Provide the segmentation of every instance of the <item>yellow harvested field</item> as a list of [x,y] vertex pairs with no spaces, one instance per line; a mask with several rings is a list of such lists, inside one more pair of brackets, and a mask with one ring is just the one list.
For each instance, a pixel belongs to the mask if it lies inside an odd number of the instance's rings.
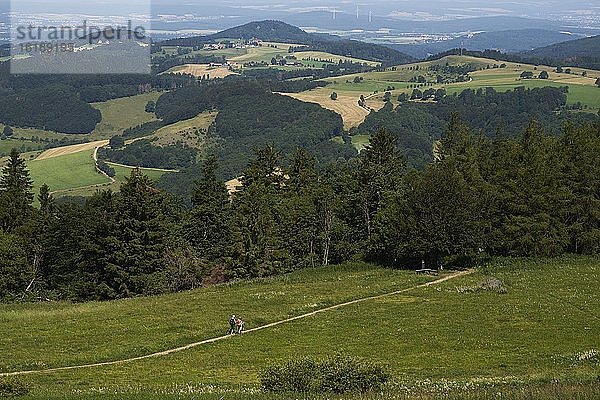
[[367,105],[369,109],[366,109],[357,105],[361,94],[349,92],[337,92],[338,96],[336,100],[331,100],[331,89],[321,88],[300,93],[280,93],[305,102],[317,103],[322,107],[333,111],[341,115],[344,123],[344,128],[347,130],[360,125],[365,119],[370,112],[370,109],[378,110],[385,104],[377,99],[371,100],[367,99]]
[[107,140],[102,140],[80,144],[73,145],[60,147],[47,150],[40,154],[35,160],[43,160],[51,158],[58,157],[81,152],[84,151],[91,150],[108,145],[109,141]]
[[293,55],[299,60],[303,61],[308,59],[315,60],[328,60],[332,61],[336,63],[340,61],[350,61],[356,63],[363,63],[367,64],[371,66],[377,66],[381,64],[378,62],[370,61],[349,57],[344,56],[336,55],[330,53],[315,51],[303,51],[301,52],[294,52]]
[[192,75],[196,77],[200,77],[208,75],[210,79],[223,78],[232,75],[237,75],[237,73],[230,71],[228,67],[218,66],[211,66],[208,64],[185,64],[185,65],[174,67],[167,71],[167,73],[183,74],[187,74]]

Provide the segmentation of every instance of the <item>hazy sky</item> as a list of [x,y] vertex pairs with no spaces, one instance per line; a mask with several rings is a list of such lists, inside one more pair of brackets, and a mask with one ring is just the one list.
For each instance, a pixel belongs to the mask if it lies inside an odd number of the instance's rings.
[[[205,15],[220,14],[226,8],[242,10],[294,12],[336,8],[340,11],[352,12],[357,8],[370,9],[379,16],[392,16],[409,19],[424,19],[444,17],[454,18],[471,16],[506,15],[541,17],[565,13],[572,14],[600,14],[600,2],[587,0],[530,0],[518,1],[496,0],[345,0],[338,1],[330,0],[228,0],[222,1],[200,0],[152,0],[152,7],[155,12],[167,13],[171,10],[176,14],[186,11]],[[149,2],[145,0],[13,0],[13,4],[20,10],[28,10],[39,12],[92,13],[98,15],[127,14],[148,6]],[[0,3],[6,3],[10,0],[0,0]]]

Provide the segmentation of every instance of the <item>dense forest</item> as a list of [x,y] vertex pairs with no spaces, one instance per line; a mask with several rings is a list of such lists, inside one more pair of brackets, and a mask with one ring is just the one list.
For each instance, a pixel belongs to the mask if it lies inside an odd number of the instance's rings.
[[405,95],[402,102],[394,109],[390,102],[379,111],[370,113],[360,126],[352,130],[350,134],[367,134],[384,128],[398,135],[400,147],[410,167],[421,168],[432,159],[432,149],[435,143],[442,135],[445,123],[453,112],[458,112],[466,123],[476,131],[488,137],[513,135],[524,130],[531,119],[537,119],[548,134],[559,135],[566,120],[582,123],[596,121],[598,117],[590,113],[571,114],[566,109],[568,87],[556,88],[551,87],[528,89],[521,86],[511,91],[499,92],[492,88],[474,90],[469,88],[460,93],[442,97],[434,102],[408,102]]
[[188,146],[181,144],[176,144],[165,146],[154,146],[150,140],[145,139],[138,140],[121,148],[106,147],[98,149],[98,157],[113,162],[132,166],[143,167],[169,169],[175,169],[188,167],[195,163],[198,151]]
[[65,133],[90,133],[101,120],[100,112],[84,101],[69,87],[60,85],[51,85],[38,88],[25,90],[15,94],[0,97],[0,123],[16,127],[29,127],[50,130]]
[[[343,134],[343,122],[339,115],[316,104],[302,102],[295,99],[269,92],[268,82],[234,78],[216,82],[211,82],[194,87],[188,87],[166,93],[159,98],[156,105],[156,115],[168,124],[193,117],[204,111],[211,110],[219,110],[215,122],[208,132],[218,139],[216,153],[220,162],[219,176],[229,178],[238,177],[256,148],[269,144],[277,147],[284,158],[288,159],[297,147],[303,147],[317,155],[321,164],[325,164],[335,160],[340,156],[354,156],[355,150],[348,144],[332,143],[331,138]],[[180,192],[188,190],[199,166],[194,166],[189,172],[174,176],[165,176],[161,183],[161,187]]]
[[82,204],[57,204],[44,185],[38,195],[40,208],[34,208],[30,180],[23,160],[14,151],[0,177],[0,295],[4,300],[37,299],[101,300],[182,290],[231,279],[273,275],[310,266],[362,259],[398,268],[418,267],[422,259],[429,267],[473,265],[492,255],[551,256],[567,253],[599,254],[600,242],[600,124],[566,125],[559,135],[547,135],[541,125],[531,119],[526,128],[511,137],[480,135],[453,113],[440,140],[437,159],[421,170],[407,168],[395,135],[382,130],[375,133],[369,146],[358,156],[347,161],[339,159],[320,172],[311,153],[298,147],[289,161],[284,161],[277,149],[268,145],[260,148],[246,165],[241,190],[230,197],[222,180],[217,177],[217,161],[211,157],[204,164],[190,195],[191,208],[186,209],[137,170],[123,183],[120,193],[99,192]]
[[0,62],[0,122],[14,127],[35,128],[71,134],[92,132],[101,119],[100,112],[91,106],[90,103],[131,96],[154,90],[174,89],[195,84],[196,79],[190,76],[173,74],[157,75],[38,75],[10,75],[9,62]]

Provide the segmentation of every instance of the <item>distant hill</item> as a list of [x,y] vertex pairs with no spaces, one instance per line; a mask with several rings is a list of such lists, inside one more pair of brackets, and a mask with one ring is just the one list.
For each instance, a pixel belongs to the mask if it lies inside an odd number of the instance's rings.
[[469,50],[479,51],[490,50],[495,50],[507,53],[516,53],[530,50],[566,41],[570,41],[579,37],[572,34],[550,30],[538,29],[524,29],[522,30],[507,30],[491,32],[483,32],[472,35],[464,35],[454,39],[430,43],[406,45],[392,45],[390,47],[418,58],[425,58],[432,54],[436,54],[444,52],[451,49],[462,47]]
[[540,48],[527,52],[522,53],[522,56],[528,59],[536,60],[539,63],[555,65],[564,65],[595,69],[600,69],[600,35],[586,38],[564,42]]
[[253,38],[265,41],[273,41],[285,39],[285,40],[296,43],[304,43],[316,40],[312,35],[295,26],[279,21],[268,20],[264,21],[258,21],[249,23],[222,31],[210,36],[214,39],[226,38],[235,39],[244,39],[248,40]]
[[307,46],[306,50],[319,51],[371,61],[381,62],[385,65],[396,65],[415,61],[413,57],[399,51],[385,46],[346,39],[333,35],[308,33],[297,27],[280,21],[269,20],[253,22],[225,30],[212,35],[168,40],[162,43],[163,45],[196,46],[214,41],[218,39],[256,39],[264,41],[291,43]]

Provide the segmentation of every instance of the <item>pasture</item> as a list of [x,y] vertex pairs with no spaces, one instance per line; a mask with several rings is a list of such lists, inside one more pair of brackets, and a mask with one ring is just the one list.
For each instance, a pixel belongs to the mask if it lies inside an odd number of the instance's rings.
[[[496,259],[472,273],[428,287],[354,304],[266,329],[158,357],[117,365],[33,374],[18,378],[31,389],[30,399],[128,398],[139,399],[170,398],[230,398],[285,399],[291,397],[263,394],[258,387],[258,372],[269,364],[303,356],[322,357],[340,352],[384,363],[393,378],[382,393],[367,394],[366,399],[503,398],[515,399],[592,398],[600,397],[597,382],[600,366],[598,357],[600,316],[600,262],[597,258],[568,256],[556,259]],[[123,359],[143,355],[224,335],[229,313],[240,314],[251,328],[352,300],[412,287],[437,278],[362,264],[351,264],[302,270],[280,277],[210,287],[173,295],[86,304],[53,303],[0,305],[0,344],[3,349],[0,372],[50,368]],[[301,398],[331,398],[316,395]]]
[[[109,163],[115,170],[116,175],[112,180],[96,171],[94,157],[94,152],[97,147],[106,145],[109,141],[98,141],[78,145],[66,146],[48,150],[40,154],[36,153],[25,157],[33,184],[33,189],[36,194],[43,184],[47,184],[55,197],[70,196],[90,196],[98,190],[108,190],[119,191],[120,186],[131,173],[134,167],[122,166]],[[157,180],[166,173],[164,171],[140,168],[150,179]]]
[[0,158],[6,156],[10,153],[13,148],[21,153],[39,150],[43,148],[44,144],[39,142],[34,142],[30,140],[15,138],[0,140]]
[[34,190],[36,193],[43,184],[47,184],[52,192],[62,192],[69,189],[84,187],[108,183],[109,179],[97,172],[95,168],[95,163],[93,157],[94,150],[92,148],[82,151],[55,157],[51,157],[38,160],[38,159],[27,162],[27,166],[34,184]]
[[[255,62],[259,63],[262,62],[270,63],[273,58],[279,58],[293,55],[296,57],[295,61],[301,64],[305,67],[316,68],[321,68],[324,63],[330,64],[342,61],[349,61],[357,63],[365,63],[374,66],[379,65],[379,63],[344,56],[336,55],[327,52],[311,51],[302,51],[291,53],[288,51],[290,47],[299,46],[299,45],[279,43],[263,42],[263,45],[259,47],[253,47],[247,48],[244,54],[226,58],[229,61],[240,63]],[[297,69],[300,67],[296,66],[294,67],[284,67],[290,69]]]
[[156,120],[154,113],[147,113],[145,110],[146,104],[150,101],[156,101],[160,96],[161,92],[152,92],[134,96],[116,99],[100,103],[91,104],[102,113],[102,120],[96,127],[92,133],[93,139],[105,139],[115,135],[121,134],[123,130],[148,122]]
[[[491,87],[499,91],[508,91],[520,86],[530,88],[552,86],[557,87],[568,86],[569,90],[567,101],[570,106],[580,102],[585,110],[596,113],[600,110],[600,89],[595,85],[595,81],[600,75],[600,71],[585,70],[587,76],[582,76],[584,69],[572,68],[571,74],[556,73],[554,68],[504,62],[472,57],[448,56],[439,60],[423,62],[392,67],[382,71],[354,74],[324,79],[331,83],[326,87],[312,90],[292,95],[297,99],[317,103],[342,115],[346,127],[358,126],[367,115],[350,106],[357,103],[361,95],[367,98],[369,107],[378,110],[383,106],[383,95],[391,87],[392,103],[397,104],[396,99],[400,93],[412,93],[414,82],[409,82],[413,77],[424,76],[429,83],[420,90],[444,88],[449,94],[462,92],[466,89],[475,89]],[[443,66],[447,64],[453,66],[469,64],[482,69],[469,73],[471,80],[467,82],[435,84],[438,73],[427,69],[433,65]],[[523,71],[531,71],[536,77],[543,71],[547,71],[550,79],[520,79]],[[330,98],[331,92],[336,92],[341,102],[333,104]],[[358,82],[353,81],[357,78],[363,78]]]

